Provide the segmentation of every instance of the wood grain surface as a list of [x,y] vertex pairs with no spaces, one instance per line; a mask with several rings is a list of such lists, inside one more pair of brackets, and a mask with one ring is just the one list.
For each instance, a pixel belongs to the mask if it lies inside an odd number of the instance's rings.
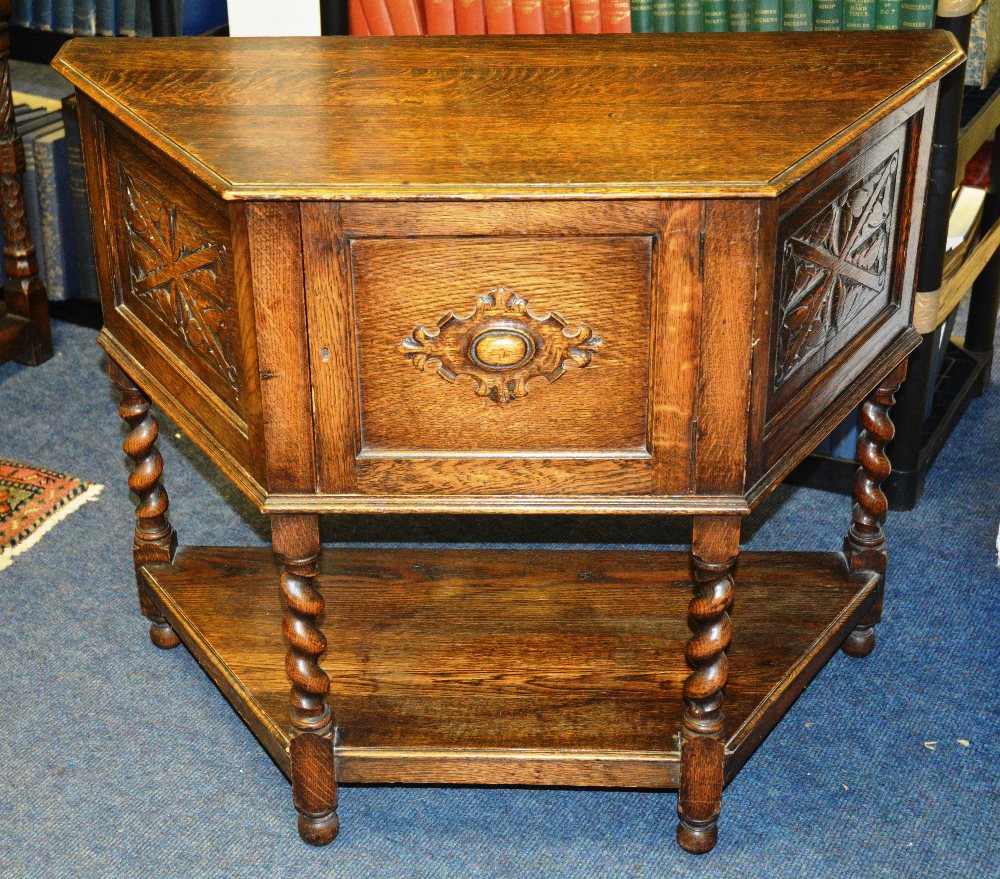
[[404,39],[356,38],[109,40],[74,40],[62,49],[53,66],[84,92],[227,198],[292,197],[552,197],[570,195],[774,194],[810,170],[962,60],[956,41],[946,32],[885,32],[851,34],[629,35]]
[[[676,739],[682,707],[681,688],[689,673],[684,657],[691,583],[687,553],[396,550],[392,553],[358,549],[323,551],[316,584],[327,601],[322,627],[330,646],[320,661],[330,678],[330,703],[336,726],[339,781],[415,781],[676,786]],[[144,574],[177,631],[287,771],[288,716],[276,564],[269,550],[181,547],[172,566],[147,566]],[[745,735],[747,718],[773,725],[781,713],[758,710],[792,685],[788,669],[825,646],[831,653],[856,621],[876,576],[848,575],[839,554],[744,554],[736,567],[737,602],[726,705],[726,736]],[[799,675],[794,692],[800,691],[811,675]],[[600,781],[607,765],[617,768]]]

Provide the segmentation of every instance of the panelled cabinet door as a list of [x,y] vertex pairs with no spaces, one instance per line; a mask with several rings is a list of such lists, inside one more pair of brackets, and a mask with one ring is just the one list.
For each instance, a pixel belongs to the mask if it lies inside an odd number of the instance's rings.
[[690,422],[696,385],[696,329],[700,290],[695,255],[702,207],[698,202],[628,202],[427,204],[309,203],[302,210],[320,492],[469,495],[644,495],[687,492],[691,488]]

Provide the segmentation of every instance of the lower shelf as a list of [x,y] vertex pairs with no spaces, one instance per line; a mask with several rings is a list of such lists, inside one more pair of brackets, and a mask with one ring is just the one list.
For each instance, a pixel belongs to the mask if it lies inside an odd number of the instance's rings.
[[[684,658],[690,585],[688,555],[681,552],[398,550],[324,550],[317,583],[327,602],[322,627],[329,645],[321,663],[330,676],[339,782],[507,784],[669,788],[678,786],[681,686],[688,673]],[[729,681],[726,698],[728,778],[737,770],[850,631],[875,597],[876,575],[847,573],[841,555],[812,553],[744,553],[737,566]],[[172,565],[147,565],[142,572],[168,621],[287,775],[290,732],[277,568],[268,549],[181,547]]]

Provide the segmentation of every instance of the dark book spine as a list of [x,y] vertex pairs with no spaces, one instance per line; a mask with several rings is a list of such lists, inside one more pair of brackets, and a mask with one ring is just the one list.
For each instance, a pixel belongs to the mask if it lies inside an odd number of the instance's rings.
[[96,35],[96,0],[73,0],[73,14],[74,18],[73,31],[76,35],[88,36],[92,36]]
[[54,0],[53,8],[54,30],[61,33],[72,34],[74,21],[73,8],[73,0]]
[[782,13],[782,30],[787,32],[800,31],[813,31],[813,0],[783,0]]
[[118,36],[128,36],[132,37],[136,36],[136,0],[117,0],[116,28]]
[[[45,256],[47,297],[54,300],[65,300],[72,295],[67,285],[66,274],[68,266],[64,250],[60,207],[56,176],[55,135],[51,133],[32,140],[30,147],[34,155],[38,189],[41,235]],[[60,129],[58,140],[64,139],[64,133]]]
[[751,5],[750,0],[729,0],[728,7],[729,30],[732,32],[748,32],[751,28]]
[[875,23],[875,0],[844,0],[844,31],[873,30]]
[[31,27],[33,15],[33,0],[13,0],[10,20],[10,24],[23,27]]
[[933,27],[935,16],[935,4],[930,0],[901,0],[900,29],[928,29]]
[[776,32],[781,31],[781,0],[751,0],[751,23],[753,32]]
[[[320,0],[321,35],[345,35],[351,33],[350,26],[349,0]],[[182,27],[180,32],[184,32]]]
[[676,17],[676,0],[653,0],[652,7],[652,22],[654,31],[658,33],[668,33],[676,31],[677,27]]
[[652,0],[631,0],[631,31],[634,33],[648,33],[653,32],[652,11]]
[[36,29],[47,31],[53,30],[54,18],[53,0],[33,0],[32,7],[32,27]]
[[701,32],[703,28],[703,14],[701,0],[677,0],[677,8],[676,31],[681,32]]
[[815,0],[813,7],[813,30],[818,31],[838,31],[843,30],[843,0]]
[[63,100],[63,118],[65,129],[66,164],[73,245],[78,281],[79,296],[85,300],[99,301],[90,211],[84,170],[79,123],[75,95]]
[[702,0],[702,9],[703,31],[708,32],[725,32],[729,30],[728,13],[728,5],[727,0]]
[[152,25],[151,0],[136,0],[136,35],[141,37],[153,35]]

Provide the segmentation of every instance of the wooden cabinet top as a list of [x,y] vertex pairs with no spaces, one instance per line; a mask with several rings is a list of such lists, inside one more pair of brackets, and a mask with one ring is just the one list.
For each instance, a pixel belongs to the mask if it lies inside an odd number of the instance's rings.
[[963,59],[951,35],[934,30],[918,32],[572,36],[471,38],[77,39],[63,47],[54,64],[74,85],[225,198],[439,198],[777,195]]

